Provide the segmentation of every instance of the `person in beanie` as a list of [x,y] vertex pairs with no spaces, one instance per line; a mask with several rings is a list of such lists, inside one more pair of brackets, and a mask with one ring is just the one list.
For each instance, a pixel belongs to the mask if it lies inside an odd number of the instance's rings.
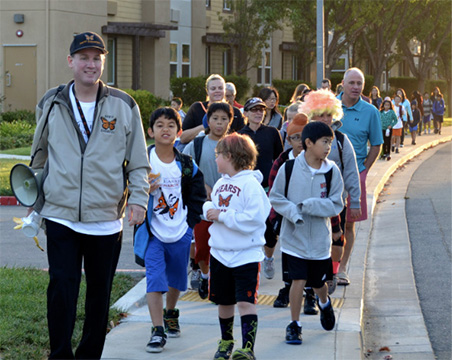
[[[129,95],[117,89],[105,85],[100,79],[104,69],[106,50],[103,39],[95,32],[85,32],[74,36],[67,59],[74,78],[67,85],[48,90],[36,107],[37,125],[33,140],[31,168],[44,170],[42,185],[43,195],[33,207],[43,218],[46,230],[50,280],[47,292],[47,314],[50,343],[50,359],[100,359],[104,345],[108,319],[110,294],[121,247],[124,215],[127,201],[129,210],[128,222],[130,226],[142,223],[147,209],[149,184],[147,179],[150,168],[146,152],[146,143],[138,105]],[[74,328],[83,263],[87,286],[83,332],[74,356],[71,342]]]

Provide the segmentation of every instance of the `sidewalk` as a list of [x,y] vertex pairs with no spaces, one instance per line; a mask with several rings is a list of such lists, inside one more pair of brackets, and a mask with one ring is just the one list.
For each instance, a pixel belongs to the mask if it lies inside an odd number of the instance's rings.
[[[275,252],[277,271],[274,280],[268,280],[261,276],[260,297],[258,308],[259,324],[255,349],[256,357],[261,360],[280,359],[297,359],[301,357],[308,359],[362,359],[362,318],[364,302],[364,279],[366,259],[369,244],[375,205],[378,195],[393,172],[402,164],[432,146],[452,140],[452,127],[443,128],[442,135],[425,135],[418,137],[416,146],[410,145],[410,137],[405,138],[407,145],[397,154],[393,153],[391,162],[378,160],[369,172],[367,180],[369,220],[356,224],[356,234],[355,245],[349,265],[349,275],[352,283],[347,287],[338,287],[332,297],[337,322],[334,330],[329,332],[323,330],[318,316],[300,315],[303,329],[303,342],[302,346],[288,345],[284,343],[285,328],[290,320],[289,309],[277,309],[272,307],[273,300],[282,286],[279,251]],[[160,359],[212,359],[220,336],[218,321],[217,307],[207,301],[201,301],[193,291],[183,294],[178,304],[181,314],[180,321],[182,333],[181,338],[169,339],[163,352],[159,354],[150,354],[145,351],[145,346],[150,337],[151,323],[145,300],[145,278],[113,306],[128,312],[129,316],[108,334],[102,359],[126,359],[139,360],[154,357]],[[240,319],[236,311],[234,333],[237,348],[241,346]],[[406,271],[404,281],[411,282],[412,273]],[[430,344],[425,331],[421,336],[424,344]],[[423,317],[417,317],[418,325],[423,326]],[[391,237],[391,228],[388,227],[387,237]],[[387,267],[387,275],[390,276],[392,269]],[[425,353],[425,358],[434,358]],[[395,329],[387,328],[388,333]],[[413,301],[417,302],[417,297]]]

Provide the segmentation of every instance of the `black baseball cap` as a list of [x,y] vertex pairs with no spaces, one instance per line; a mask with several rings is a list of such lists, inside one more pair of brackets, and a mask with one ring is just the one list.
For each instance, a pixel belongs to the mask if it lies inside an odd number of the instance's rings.
[[108,52],[105,47],[105,44],[102,38],[97,34],[93,32],[86,32],[79,34],[75,35],[70,47],[70,54],[71,56],[77,52],[84,49],[90,48],[94,48],[100,50],[103,54],[107,54]]
[[261,106],[265,108],[266,108],[266,104],[265,103],[261,98],[257,97],[254,97],[247,100],[244,106],[244,111],[248,111],[252,108],[256,107],[257,106]]

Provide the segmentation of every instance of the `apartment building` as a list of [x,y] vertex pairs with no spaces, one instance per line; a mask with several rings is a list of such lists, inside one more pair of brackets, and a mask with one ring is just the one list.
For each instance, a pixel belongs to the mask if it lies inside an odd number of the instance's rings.
[[[0,0],[0,100],[0,110],[33,109],[47,89],[69,81],[72,77],[66,60],[72,35],[89,30],[101,34],[107,43],[109,52],[102,81],[120,88],[146,89],[163,98],[170,98],[170,76],[196,76],[216,73],[227,75],[232,73],[235,59],[233,46],[223,39],[223,28],[219,16],[232,16],[232,0],[80,0],[76,1],[56,0]],[[272,79],[300,79],[295,51],[296,45],[293,40],[292,31],[286,24],[282,30],[275,31],[268,39],[268,48],[262,50],[262,60],[259,67],[248,71],[248,76],[251,84],[271,84]],[[315,69],[308,76],[315,78]]]

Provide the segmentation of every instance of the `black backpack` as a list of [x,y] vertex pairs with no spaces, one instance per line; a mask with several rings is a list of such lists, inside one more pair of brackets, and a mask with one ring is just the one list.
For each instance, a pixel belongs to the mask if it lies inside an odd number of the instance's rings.
[[[284,195],[287,199],[288,188],[295,160],[292,159],[285,162],[285,173],[286,179]],[[276,235],[279,235],[281,227],[282,221],[283,216],[277,213],[272,222],[273,229]],[[330,192],[333,167],[329,171],[324,174],[326,182],[327,198]],[[341,159],[342,162],[342,156]]]

